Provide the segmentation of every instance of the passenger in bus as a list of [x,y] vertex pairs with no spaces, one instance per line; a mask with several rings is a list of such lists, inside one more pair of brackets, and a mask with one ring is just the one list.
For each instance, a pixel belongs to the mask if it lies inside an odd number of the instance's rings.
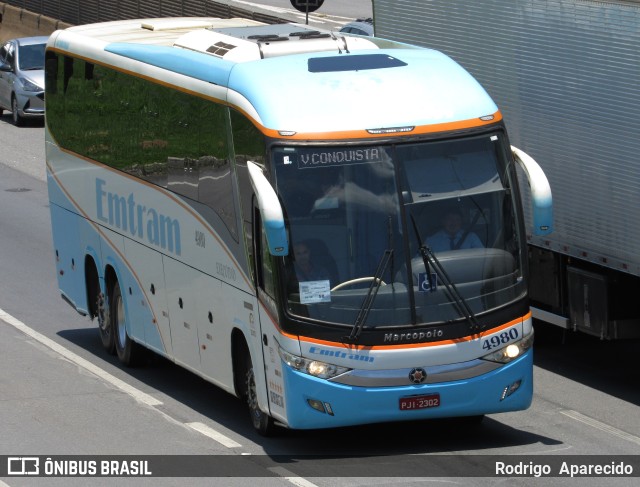
[[439,231],[427,238],[427,245],[435,252],[463,249],[480,248],[484,247],[479,237],[473,232],[467,229],[463,229],[463,219],[462,214],[459,210],[455,209],[446,212],[443,217],[442,222],[442,227]]

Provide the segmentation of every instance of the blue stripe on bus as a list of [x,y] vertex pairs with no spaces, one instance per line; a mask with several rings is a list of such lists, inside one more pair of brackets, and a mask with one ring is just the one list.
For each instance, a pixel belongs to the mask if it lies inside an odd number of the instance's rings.
[[229,74],[235,63],[214,58],[210,55],[184,49],[166,46],[161,46],[126,43],[111,43],[105,47],[105,51],[139,61],[199,80],[216,84],[222,86],[227,86]]
[[[48,188],[50,201],[51,218],[55,247],[59,254],[59,260],[65,261],[57,266],[67,265],[71,258],[87,254],[86,242],[93,243],[92,247],[101,249],[101,256],[91,252],[101,279],[101,284],[104,285],[103,271],[108,263],[112,264],[117,274],[122,289],[131,289],[131,294],[135,299],[128,298],[124,300],[129,335],[137,341],[145,343],[147,347],[163,355],[169,352],[166,347],[157,324],[157,318],[153,315],[152,308],[138,280],[131,270],[130,265],[119,256],[105,235],[100,235],[95,224],[80,215],[74,205],[63,192],[53,177],[48,172]],[[88,312],[87,294],[84,276],[84,259],[78,259],[76,273],[57,273],[59,288],[78,311]],[[144,300],[143,306],[137,304]],[[171,338],[165,336],[165,341]]]

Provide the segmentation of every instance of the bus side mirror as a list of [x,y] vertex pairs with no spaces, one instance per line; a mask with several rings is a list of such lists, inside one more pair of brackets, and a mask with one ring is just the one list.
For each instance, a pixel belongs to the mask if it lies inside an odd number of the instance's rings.
[[250,181],[256,196],[264,230],[265,230],[269,252],[275,256],[284,256],[288,255],[288,238],[285,226],[282,208],[276,193],[264,174],[261,168],[254,162],[248,161],[247,164]]
[[515,160],[524,170],[528,179],[531,192],[533,215],[533,231],[535,235],[540,236],[547,235],[553,232],[553,210],[551,189],[547,178],[539,164],[530,156],[518,148],[510,146]]

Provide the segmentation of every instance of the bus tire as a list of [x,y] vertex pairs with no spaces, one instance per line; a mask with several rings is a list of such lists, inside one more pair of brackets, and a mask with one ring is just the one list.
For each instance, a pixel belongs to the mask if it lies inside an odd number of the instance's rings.
[[115,345],[114,332],[110,318],[109,301],[103,292],[99,292],[96,297],[96,315],[100,337],[103,347],[109,354],[114,355],[116,352]]
[[119,283],[116,281],[114,285],[111,297],[110,310],[111,324],[113,332],[116,352],[120,361],[127,366],[132,366],[136,364],[139,353],[137,344],[129,337],[126,329],[127,321],[124,303],[124,299],[121,293]]
[[246,376],[245,393],[250,415],[251,421],[254,428],[261,436],[270,436],[273,434],[274,426],[273,418],[267,414],[260,410],[258,402],[254,369],[249,355],[247,352]]

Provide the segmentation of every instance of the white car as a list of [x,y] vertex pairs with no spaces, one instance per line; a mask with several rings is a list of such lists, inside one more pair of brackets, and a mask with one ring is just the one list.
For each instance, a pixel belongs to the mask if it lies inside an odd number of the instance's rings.
[[366,36],[373,36],[374,32],[373,19],[369,18],[365,19],[357,19],[356,21],[346,24],[341,28],[339,32],[343,33],[347,33]]
[[34,37],[18,38],[6,41],[0,48],[0,116],[5,108],[13,113],[13,121],[15,125],[22,126],[26,118],[43,118],[45,113],[44,96],[44,73],[45,51],[48,36],[38,36]]

